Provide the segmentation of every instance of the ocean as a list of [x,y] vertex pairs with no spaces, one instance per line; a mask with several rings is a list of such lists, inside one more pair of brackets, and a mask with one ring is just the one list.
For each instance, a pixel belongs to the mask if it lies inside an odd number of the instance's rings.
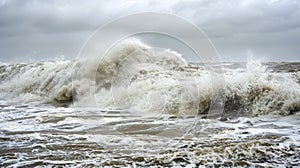
[[124,44],[101,59],[86,59],[62,60],[26,63],[0,63],[0,167],[300,167],[300,63],[292,62],[264,62],[250,61],[246,62],[196,63],[187,62],[180,54],[169,50],[157,50],[142,44]]

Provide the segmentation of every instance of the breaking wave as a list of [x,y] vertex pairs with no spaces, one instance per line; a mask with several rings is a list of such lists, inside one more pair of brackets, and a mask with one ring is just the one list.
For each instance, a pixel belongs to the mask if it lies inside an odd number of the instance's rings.
[[[205,64],[197,64],[187,63],[180,54],[169,50],[155,49],[138,42],[126,42],[118,45],[100,60],[96,58],[87,60],[53,61],[34,63],[0,64],[0,98],[12,103],[25,102],[34,102],[54,104],[60,106],[93,107],[105,109],[118,109],[142,112],[181,114],[206,114],[210,107],[211,99],[214,94],[221,94],[225,100],[224,115],[233,116],[254,116],[271,114],[278,115],[288,115],[300,109],[300,74],[297,70],[288,72],[279,72],[269,71],[269,67],[256,62],[250,62],[243,68],[231,68],[225,64],[225,74],[218,73],[221,66],[215,66],[215,69],[207,69]],[[214,75],[225,75],[225,86],[212,80],[210,71],[214,71]]]

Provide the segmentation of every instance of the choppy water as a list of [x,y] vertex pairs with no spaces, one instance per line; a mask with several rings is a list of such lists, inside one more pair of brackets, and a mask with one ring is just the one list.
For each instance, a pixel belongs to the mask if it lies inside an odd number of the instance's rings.
[[159,167],[186,166],[195,167],[199,165],[233,167],[249,166],[284,167],[297,167],[300,163],[300,113],[287,116],[268,116],[249,118],[241,117],[222,121],[214,119],[202,119],[202,116],[195,116],[177,117],[173,115],[149,116],[139,116],[130,112],[102,111],[91,109],[58,108],[44,105],[27,105],[11,106],[1,102],[0,139],[0,167],[31,167],[35,166],[74,167],[102,167],[106,166],[117,167],[141,167]]
[[[226,63],[210,65],[204,64],[188,64],[179,54],[169,51],[157,52],[139,44],[131,44],[112,52],[110,56],[100,62],[80,60],[36,63],[0,64],[0,167],[153,167],[197,167],[201,166],[216,167],[300,167],[300,72],[300,63]],[[213,116],[211,111],[214,95],[219,95],[222,113]],[[225,80],[214,80],[213,75]]]

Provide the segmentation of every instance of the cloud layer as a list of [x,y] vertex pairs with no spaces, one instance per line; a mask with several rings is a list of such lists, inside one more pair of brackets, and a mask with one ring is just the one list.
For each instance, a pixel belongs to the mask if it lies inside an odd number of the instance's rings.
[[125,15],[145,11],[164,12],[178,15],[189,20],[205,31],[216,47],[225,61],[247,61],[247,57],[251,56],[255,59],[261,59],[267,61],[300,61],[299,53],[300,49],[298,46],[300,42],[300,1],[296,0],[271,0],[265,1],[255,0],[233,1],[214,0],[162,1],[155,0],[137,1],[106,1],[90,0],[84,1],[76,0],[72,1],[64,0],[50,0],[46,1],[32,0],[21,1],[19,0],[0,0],[0,62],[15,61],[21,61],[31,59],[45,59],[52,58],[63,55],[68,58],[72,58],[76,56],[84,42],[95,29],[112,19]]

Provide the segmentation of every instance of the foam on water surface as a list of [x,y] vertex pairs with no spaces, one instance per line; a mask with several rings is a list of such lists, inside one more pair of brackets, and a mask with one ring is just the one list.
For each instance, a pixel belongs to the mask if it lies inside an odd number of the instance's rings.
[[9,106],[1,107],[1,116],[8,116],[1,119],[0,141],[1,153],[1,165],[5,167],[46,165],[83,166],[165,166],[189,166],[205,165],[217,166],[223,165],[239,167],[244,166],[299,166],[299,146],[300,118],[299,113],[283,117],[275,116],[267,116],[250,118],[244,117],[233,118],[226,121],[221,121],[214,119],[202,119],[196,116],[183,117],[171,115],[156,116],[138,116],[134,113],[128,112],[124,113],[113,111],[80,110],[72,108],[54,108],[50,106],[37,106],[26,105],[17,107]]

